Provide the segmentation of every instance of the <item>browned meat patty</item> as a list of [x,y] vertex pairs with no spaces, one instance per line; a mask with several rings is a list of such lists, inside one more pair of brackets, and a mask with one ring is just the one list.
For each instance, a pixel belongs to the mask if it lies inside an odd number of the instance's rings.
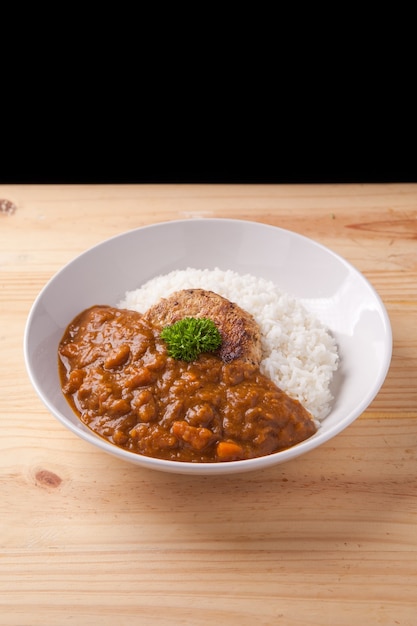
[[259,327],[253,317],[234,303],[211,291],[200,289],[187,289],[176,292],[167,298],[162,299],[145,313],[144,317],[159,329],[172,324],[186,317],[209,318],[215,323],[222,337],[222,344],[218,352],[223,361],[230,362],[239,359],[258,367],[261,360],[261,339]]

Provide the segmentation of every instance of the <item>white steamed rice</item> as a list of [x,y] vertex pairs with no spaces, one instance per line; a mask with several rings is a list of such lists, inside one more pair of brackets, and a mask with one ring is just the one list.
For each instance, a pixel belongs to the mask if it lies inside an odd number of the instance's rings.
[[330,389],[330,383],[338,365],[338,352],[335,340],[323,325],[294,297],[281,291],[270,281],[247,274],[242,275],[230,270],[213,270],[188,268],[187,270],[177,270],[151,279],[139,289],[127,292],[118,307],[144,312],[159,300],[180,289],[199,288],[213,291],[235,303],[252,315],[260,327],[262,340],[262,360],[260,368],[262,373],[270,377],[276,385],[292,397],[299,400],[318,422],[324,419],[330,411],[333,398]]

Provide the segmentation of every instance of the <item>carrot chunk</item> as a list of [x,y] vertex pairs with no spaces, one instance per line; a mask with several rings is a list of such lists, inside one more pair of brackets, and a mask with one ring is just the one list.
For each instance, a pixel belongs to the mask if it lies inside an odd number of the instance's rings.
[[217,444],[216,453],[219,461],[228,461],[237,460],[243,458],[243,451],[242,447],[238,444],[234,442],[230,441],[221,441]]

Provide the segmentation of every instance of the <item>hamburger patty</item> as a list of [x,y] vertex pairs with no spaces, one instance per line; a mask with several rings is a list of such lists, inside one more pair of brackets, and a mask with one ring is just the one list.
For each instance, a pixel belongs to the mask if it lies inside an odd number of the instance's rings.
[[162,298],[158,303],[149,308],[143,317],[155,326],[161,329],[186,317],[209,318],[216,324],[222,338],[222,344],[217,353],[224,362],[229,362],[239,359],[252,365],[259,367],[261,359],[261,339],[259,327],[253,317],[234,303],[211,291],[200,289],[184,289],[176,292],[166,298]]

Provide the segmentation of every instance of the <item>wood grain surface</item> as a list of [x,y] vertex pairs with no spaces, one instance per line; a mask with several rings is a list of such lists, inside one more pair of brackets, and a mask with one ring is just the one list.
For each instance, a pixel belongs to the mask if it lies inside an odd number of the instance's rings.
[[[197,626],[286,626],[417,625],[417,184],[376,185],[266,185],[0,186],[0,547],[0,626],[118,625]],[[368,278],[380,294],[391,319],[394,340],[392,365],[380,393],[356,422],[322,447],[294,461],[252,474],[208,478],[168,475],[131,466],[97,451],[65,429],[45,410],[30,384],[24,366],[22,344],[27,313],[39,291],[56,271],[84,250],[106,238],[132,228],[162,221],[200,217],[242,218],[280,226],[311,237],[345,257]]]

